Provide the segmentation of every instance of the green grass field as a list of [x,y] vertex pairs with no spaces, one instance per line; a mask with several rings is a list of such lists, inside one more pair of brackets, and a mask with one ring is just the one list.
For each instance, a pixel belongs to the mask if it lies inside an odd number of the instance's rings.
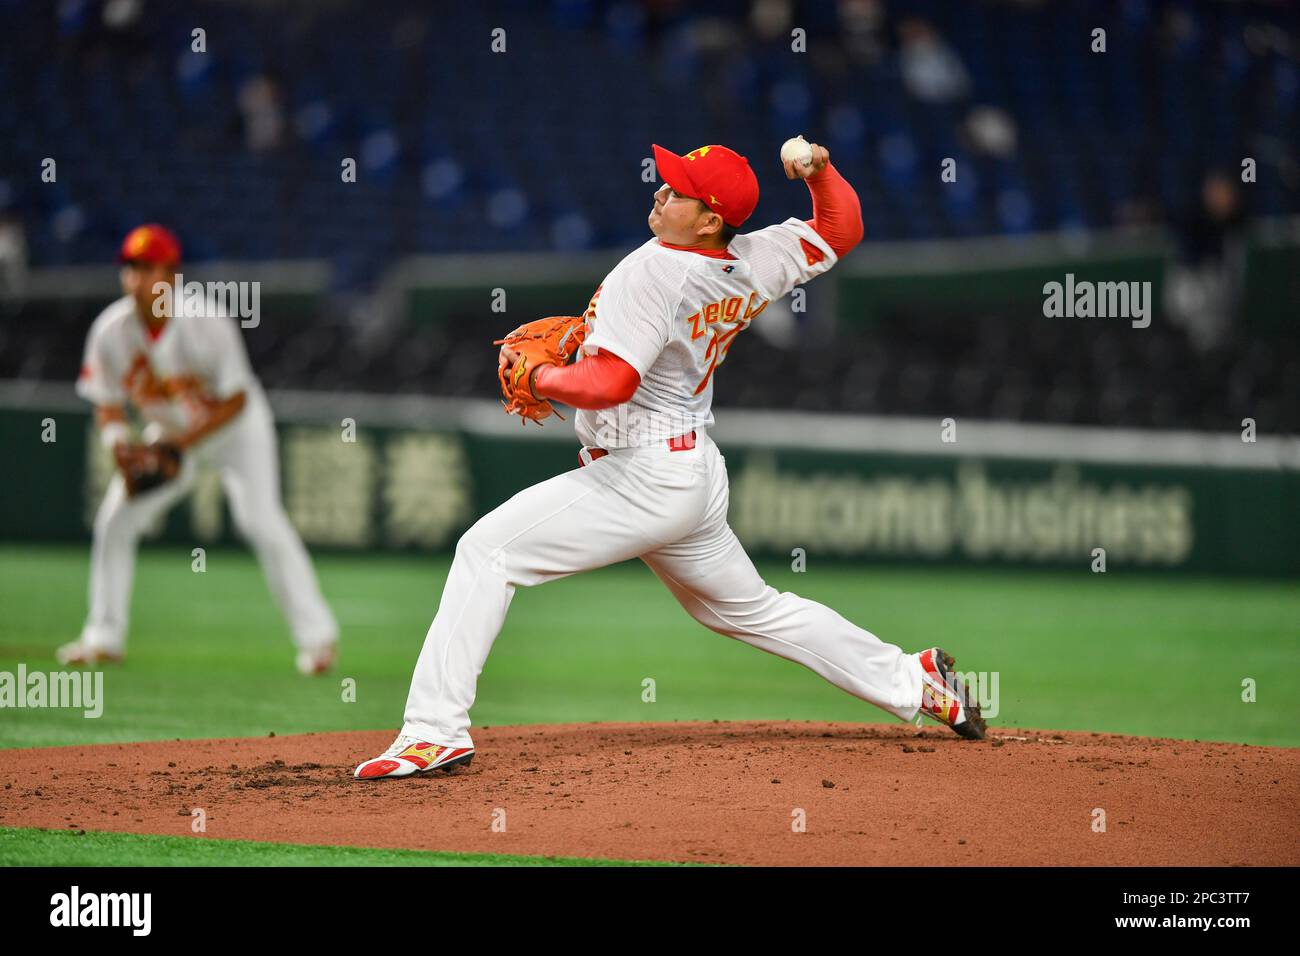
[[[1088,573],[1060,574],[817,566],[801,574],[779,564],[763,568],[771,584],[825,602],[882,637],[913,651],[938,642],[957,655],[959,669],[999,673],[999,711],[993,725],[1089,730],[1292,746],[1300,745],[1300,590],[1291,584]],[[398,728],[412,665],[434,610],[447,566],[444,558],[317,555],[322,585],[344,628],[339,671],[321,680],[296,674],[287,632],[250,554],[237,550],[209,552],[206,573],[192,573],[188,549],[150,548],[141,553],[128,665],[105,670],[105,714],[93,720],[71,710],[0,710],[0,747],[26,747],[182,737],[261,736],[293,732]],[[481,681],[474,724],[709,719],[801,719],[888,722],[894,719],[830,686],[795,665],[714,634],[692,622],[639,561],[519,592]],[[55,669],[54,648],[77,634],[84,614],[88,548],[0,547],[0,671]],[[1256,680],[1258,702],[1242,702],[1242,681]],[[642,702],[642,680],[656,679],[657,701]],[[356,680],[356,702],[343,701],[342,679]]]
[[322,867],[395,866],[411,867],[518,866],[683,866],[688,864],[594,860],[583,858],[520,856],[286,844],[118,833],[57,831],[0,827],[0,866],[299,866]]

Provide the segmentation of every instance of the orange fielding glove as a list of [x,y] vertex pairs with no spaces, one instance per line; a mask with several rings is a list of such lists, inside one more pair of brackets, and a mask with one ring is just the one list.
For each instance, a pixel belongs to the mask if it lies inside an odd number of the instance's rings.
[[535,395],[531,383],[533,371],[544,365],[562,366],[568,363],[582,345],[586,334],[585,318],[579,316],[553,316],[536,320],[521,326],[502,339],[495,340],[494,344],[506,346],[518,355],[512,366],[501,361],[498,372],[506,413],[519,415],[522,420],[531,420],[539,424],[553,413],[557,414],[550,402]]

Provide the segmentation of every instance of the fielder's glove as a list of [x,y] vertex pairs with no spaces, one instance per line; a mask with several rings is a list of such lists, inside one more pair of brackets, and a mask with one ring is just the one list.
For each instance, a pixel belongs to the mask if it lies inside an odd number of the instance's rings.
[[544,364],[563,366],[577,353],[586,337],[585,318],[577,316],[553,316],[536,320],[519,327],[503,339],[495,340],[494,344],[507,346],[519,356],[513,366],[500,365],[498,371],[506,413],[520,415],[521,420],[531,420],[539,424],[553,413],[557,414],[549,401],[539,398],[532,392],[531,381],[533,371]]
[[178,446],[164,441],[148,444],[118,444],[114,450],[118,467],[124,479],[128,496],[133,498],[176,478],[180,471],[183,454]]

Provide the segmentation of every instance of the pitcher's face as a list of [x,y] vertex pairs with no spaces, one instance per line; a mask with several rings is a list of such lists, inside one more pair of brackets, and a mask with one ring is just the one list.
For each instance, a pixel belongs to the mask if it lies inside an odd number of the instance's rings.
[[678,193],[665,183],[654,194],[654,203],[648,217],[648,224],[652,233],[662,241],[675,245],[693,245],[709,234],[718,230],[711,228],[714,220],[721,224],[721,218],[710,211],[700,200]]

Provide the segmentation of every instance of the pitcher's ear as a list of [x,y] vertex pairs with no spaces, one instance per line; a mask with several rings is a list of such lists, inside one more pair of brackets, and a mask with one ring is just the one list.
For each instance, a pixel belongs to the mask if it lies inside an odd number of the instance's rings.
[[713,235],[718,234],[722,231],[724,224],[722,217],[717,213],[709,210],[708,215],[698,231],[702,235]]

